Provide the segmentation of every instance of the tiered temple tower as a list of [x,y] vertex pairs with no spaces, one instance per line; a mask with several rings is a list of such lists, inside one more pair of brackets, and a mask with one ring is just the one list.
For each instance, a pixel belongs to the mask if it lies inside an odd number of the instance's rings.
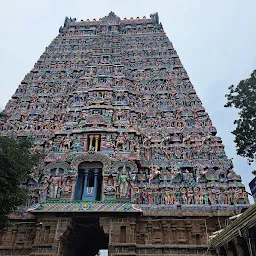
[[34,215],[15,217],[17,226],[15,236],[11,228],[4,230],[0,244],[0,252],[8,253],[13,248],[19,253],[25,248],[27,254],[36,255],[95,255],[98,249],[109,248],[109,255],[196,255],[203,255],[207,249],[207,242],[209,234],[224,224],[227,217],[239,211],[248,204],[247,194],[239,176],[234,172],[232,162],[227,158],[221,138],[216,136],[217,132],[195,91],[183,66],[176,52],[164,31],[157,13],[147,18],[121,19],[112,12],[107,16],[99,20],[78,21],[67,17],[58,35],[46,49],[29,74],[27,74],[6,106],[5,111],[7,118],[0,123],[1,135],[33,136],[35,143],[34,150],[45,154],[45,159],[24,185],[30,190],[30,200],[27,210]]

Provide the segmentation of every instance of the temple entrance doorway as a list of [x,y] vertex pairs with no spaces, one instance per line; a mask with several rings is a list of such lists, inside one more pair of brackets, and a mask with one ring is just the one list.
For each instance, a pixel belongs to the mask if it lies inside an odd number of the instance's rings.
[[60,256],[94,256],[99,255],[104,256],[108,255],[109,238],[108,234],[104,233],[103,227],[100,226],[99,219],[98,217],[88,216],[81,216],[79,217],[73,217],[70,225],[66,231],[63,235],[61,239],[61,247],[59,253]]
[[102,187],[102,179],[103,181],[102,174],[103,165],[100,161],[96,161],[94,162],[83,162],[79,164],[78,169],[78,174],[76,184],[75,196],[75,200],[96,201],[100,201],[101,199]]

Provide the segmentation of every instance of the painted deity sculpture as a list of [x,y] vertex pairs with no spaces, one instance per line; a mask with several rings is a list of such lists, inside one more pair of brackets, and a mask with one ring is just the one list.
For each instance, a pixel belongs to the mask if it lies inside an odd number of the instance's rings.
[[123,166],[123,167],[120,174],[119,174],[117,186],[119,187],[119,198],[122,199],[127,199],[129,196],[129,186],[130,178],[125,166]]
[[107,185],[105,189],[104,193],[109,196],[113,195],[113,196],[115,195],[115,191],[114,180],[112,176],[109,176],[107,181]]
[[65,194],[63,195],[70,194],[72,191],[72,182],[71,177],[67,176],[69,177],[65,177],[64,181],[63,181],[61,189],[62,195]]
[[57,169],[53,176],[50,177],[49,182],[49,198],[52,199],[60,198],[61,185],[62,181],[62,177],[61,177],[58,169]]

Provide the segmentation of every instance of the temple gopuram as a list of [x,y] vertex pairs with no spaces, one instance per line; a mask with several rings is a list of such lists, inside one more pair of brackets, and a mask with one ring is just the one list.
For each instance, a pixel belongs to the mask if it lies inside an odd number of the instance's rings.
[[34,139],[34,150],[42,154],[45,158],[23,185],[29,189],[30,199],[27,206],[10,215],[12,225],[0,232],[0,255],[61,256],[94,256],[102,249],[107,249],[110,256],[131,255],[177,255],[181,256],[196,255],[218,255],[209,246],[209,236],[215,231],[225,227],[228,218],[239,213],[250,205],[240,175],[235,173],[232,161],[226,157],[223,143],[195,91],[175,49],[165,33],[157,13],[141,18],[121,19],[112,12],[100,19],[78,21],[67,17],[57,36],[46,49],[29,73],[25,76],[5,108],[6,120],[0,120],[0,132],[2,136],[28,136]]

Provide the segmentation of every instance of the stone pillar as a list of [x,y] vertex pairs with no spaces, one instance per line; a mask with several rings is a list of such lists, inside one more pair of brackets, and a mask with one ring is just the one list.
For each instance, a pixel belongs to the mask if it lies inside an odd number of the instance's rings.
[[169,225],[165,222],[167,221],[162,221],[163,238],[164,242],[163,240],[164,244],[169,244]]
[[84,183],[84,187],[82,197],[83,199],[86,195],[86,191],[88,179],[89,169],[85,169],[84,172],[85,176]]
[[146,228],[147,230],[147,234],[145,243],[148,244],[152,244],[152,222],[149,221],[147,224]]
[[[104,191],[107,185],[108,178],[109,177],[104,175],[103,177],[102,184],[101,199],[102,200],[104,201],[105,198]],[[102,172],[103,174],[103,169]]]
[[72,176],[71,177],[72,188],[71,195],[71,200],[74,200],[75,199],[75,195],[76,185],[77,187],[76,181],[78,177],[74,175]]
[[100,169],[96,168],[94,170],[94,182],[95,194],[95,198],[96,200],[98,189],[98,176]]
[[90,151],[93,143],[94,135],[89,135],[90,142],[89,143],[89,151]]
[[136,233],[135,235],[136,226],[136,222],[134,221],[135,222],[131,222],[130,225],[130,243],[135,243],[136,239]]
[[95,135],[95,152],[97,152],[99,148],[100,144],[99,146],[99,135]]
[[87,151],[87,136],[84,136],[83,138],[84,146],[84,150]]

